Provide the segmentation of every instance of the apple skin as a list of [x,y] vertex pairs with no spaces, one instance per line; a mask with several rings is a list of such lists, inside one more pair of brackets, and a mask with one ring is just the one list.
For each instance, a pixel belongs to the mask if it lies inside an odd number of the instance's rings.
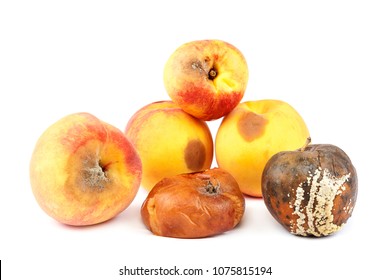
[[284,151],[273,156],[268,162],[263,173],[262,187],[265,205],[274,218],[293,235],[321,237],[329,235],[341,229],[351,216],[356,202],[358,190],[358,180],[356,170],[347,154],[337,146],[326,144],[319,144],[308,146],[295,151]]
[[127,208],[135,197],[140,185],[142,170],[141,161],[135,149],[120,130],[106,123],[87,113],[76,113],[64,117],[53,124],[45,130],[36,143],[30,162],[30,179],[32,191],[40,207],[51,217],[64,224],[78,226],[97,224],[111,219]]
[[183,238],[198,238],[216,235],[232,229],[240,222],[245,210],[245,199],[239,188],[238,184],[228,172],[218,168],[214,168],[200,172],[193,173],[181,174],[166,178],[157,183],[148,195],[142,206],[141,211],[142,218],[144,223],[149,230],[156,235],[168,237]]
[[206,123],[184,112],[178,105],[171,101],[161,101],[148,104],[135,112],[128,122],[125,131],[126,137],[133,143],[139,154],[143,165],[142,186],[149,191],[159,181],[163,178],[179,174],[200,171],[210,168],[213,158],[213,141],[211,133]]
[[231,113],[225,116],[218,129],[215,141],[216,158],[218,166],[226,170],[235,177],[243,193],[255,197],[262,197],[261,186],[261,178],[264,167],[271,156],[281,151],[298,149],[304,145],[309,134],[308,129],[303,119],[300,115],[292,106],[285,102],[280,100],[257,100],[240,103]]
[[234,46],[226,42],[219,40],[199,40],[186,43],[177,48],[169,58],[165,65],[164,72],[164,82],[166,90],[171,99],[181,107],[186,112],[204,121],[209,121],[223,117],[239,104],[244,95],[248,80],[248,67],[245,59],[242,53]]

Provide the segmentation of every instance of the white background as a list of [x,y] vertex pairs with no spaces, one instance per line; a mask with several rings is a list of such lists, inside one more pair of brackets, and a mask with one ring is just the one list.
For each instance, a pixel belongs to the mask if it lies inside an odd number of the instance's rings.
[[[387,1],[84,1],[4,1],[0,1],[0,97],[1,146],[0,175],[0,255],[3,279],[223,279],[210,274],[213,266],[272,266],[272,276],[246,276],[245,279],[364,279],[388,274],[387,256],[390,249],[388,233],[389,177],[389,104],[385,99],[390,92],[390,10]],[[138,211],[147,193],[141,190],[129,208],[112,221],[100,225],[81,228],[64,226],[51,219],[38,206],[31,192],[29,182],[29,162],[36,140],[47,127],[67,114],[83,111],[89,112],[123,130],[135,110],[153,101],[169,99],[162,82],[163,67],[168,57],[178,46],[188,41],[213,38],[228,41],[240,49],[247,59],[250,74],[248,86],[243,101],[261,99],[282,99],[298,110],[308,125],[314,143],[329,143],[337,145],[348,153],[358,172],[359,190],[357,204],[352,217],[341,231],[328,238],[301,238],[291,235],[272,219],[261,199],[247,198],[247,209],[241,225],[234,230],[212,238],[185,240],[157,237],[144,228]],[[151,277],[119,276],[119,269],[125,266],[132,268],[177,267],[209,269],[208,277]],[[215,135],[219,120],[208,124]],[[237,280],[240,276],[222,277]]]

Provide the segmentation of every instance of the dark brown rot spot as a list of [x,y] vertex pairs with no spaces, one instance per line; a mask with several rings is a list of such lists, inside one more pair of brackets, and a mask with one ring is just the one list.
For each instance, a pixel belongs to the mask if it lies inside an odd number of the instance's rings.
[[259,137],[263,134],[266,125],[268,121],[261,115],[257,114],[253,112],[246,112],[239,119],[237,124],[239,133],[246,141],[250,142]]
[[77,181],[79,181],[83,191],[102,191],[106,186],[109,181],[108,177],[106,172],[109,164],[105,165],[100,162],[90,158],[88,158],[83,161],[84,165],[81,171],[81,178]]
[[189,141],[185,149],[184,154],[186,164],[189,169],[193,171],[197,171],[201,170],[205,162],[206,158],[206,149],[203,143],[199,140],[193,140]]
[[215,182],[213,182],[210,180],[208,180],[204,188],[203,193],[204,193],[211,196],[217,195],[221,193],[220,185],[219,181],[215,180],[212,180]]

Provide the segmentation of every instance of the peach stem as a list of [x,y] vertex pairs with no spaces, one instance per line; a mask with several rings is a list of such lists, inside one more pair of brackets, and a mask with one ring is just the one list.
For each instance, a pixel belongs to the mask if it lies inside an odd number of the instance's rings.
[[306,141],[303,147],[301,147],[300,151],[303,152],[311,142],[311,137],[309,136],[306,140]]
[[213,68],[211,69],[210,69],[208,77],[211,81],[212,80],[217,76],[217,71]]

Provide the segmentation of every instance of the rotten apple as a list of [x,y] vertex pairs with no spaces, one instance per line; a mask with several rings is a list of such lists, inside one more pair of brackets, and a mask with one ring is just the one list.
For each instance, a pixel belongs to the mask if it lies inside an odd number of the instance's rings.
[[179,174],[171,177],[164,178],[155,185],[148,195],[141,208],[141,214],[144,223],[149,230],[156,235],[168,237],[185,238],[198,238],[216,235],[232,229],[239,223],[244,213],[245,207],[245,201],[237,183],[233,177],[227,172],[219,168],[215,168],[199,172]]
[[262,191],[265,204],[272,216],[292,234],[303,236],[326,236],[340,230],[351,216],[356,203],[358,188],[358,180],[356,171],[348,155],[341,149],[336,146],[327,144],[319,144],[315,145],[306,145],[297,151],[287,151],[278,153],[271,158],[266,165],[262,177]]

